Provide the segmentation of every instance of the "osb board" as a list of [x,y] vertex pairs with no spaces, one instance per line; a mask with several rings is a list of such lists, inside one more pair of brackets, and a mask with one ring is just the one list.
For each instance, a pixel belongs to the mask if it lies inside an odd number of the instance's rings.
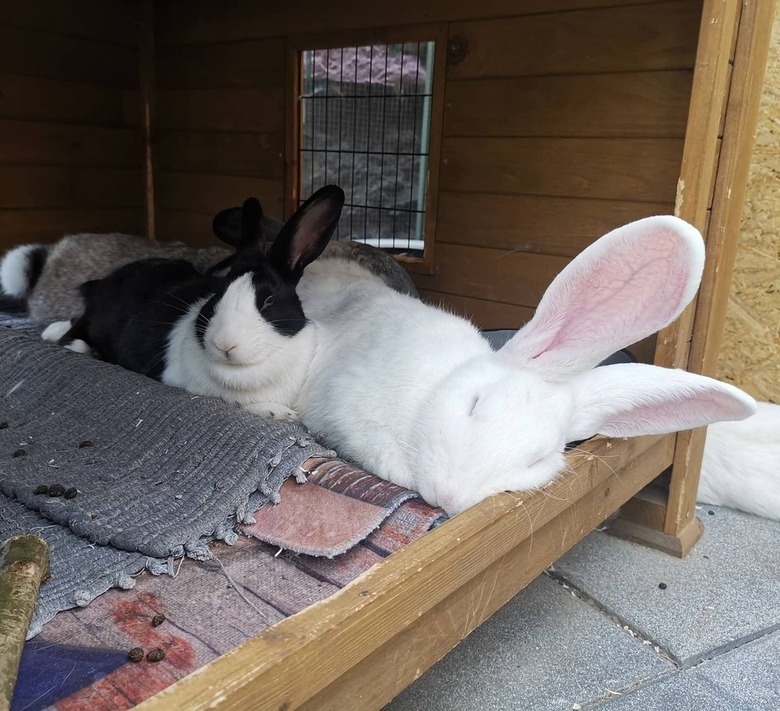
[[780,14],[774,20],[772,40],[761,102],[758,127],[741,227],[741,232],[718,367],[718,377],[733,382],[757,398],[780,403]]

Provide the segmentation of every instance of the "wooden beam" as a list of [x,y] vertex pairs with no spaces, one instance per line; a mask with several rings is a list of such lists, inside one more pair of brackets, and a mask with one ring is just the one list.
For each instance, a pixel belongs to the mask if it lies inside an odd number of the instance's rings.
[[[697,226],[706,236],[707,258],[703,279],[697,300],[676,323],[663,331],[659,336],[655,362],[661,365],[686,368],[692,372],[712,374],[718,354],[738,237],[741,214],[776,3],[746,0],[742,4],[707,0],[702,18],[702,30],[676,208],[677,214]],[[670,486],[662,531],[636,525],[650,515],[640,500],[621,515],[625,522],[615,526],[615,533],[685,556],[702,532],[694,514],[706,430],[699,429],[678,434]]]
[[[707,239],[707,258],[704,277],[696,305],[687,370],[713,376],[719,351],[738,241],[740,223],[751,158],[776,3],[759,0],[744,0],[737,36],[731,81]],[[670,487],[669,504],[664,530],[667,535],[676,535],[690,526],[693,521],[706,430],[700,429],[681,433],[678,440]]]
[[[525,494],[500,494],[473,507],[378,564],[335,595],[304,610],[274,626],[142,704],[141,709],[270,708],[298,708],[430,613],[435,616],[435,609],[472,580],[478,579],[491,565],[517,549],[513,582],[499,588],[495,599],[474,617],[474,626],[526,583],[672,461],[673,436],[613,441],[600,437],[584,444],[583,450],[568,456],[577,476],[565,475],[540,492]],[[457,625],[443,645],[422,646],[420,663],[429,667],[469,631],[469,625]],[[389,698],[412,679],[408,666],[398,680],[387,685],[372,676],[369,685],[379,685],[374,700],[366,708]]]

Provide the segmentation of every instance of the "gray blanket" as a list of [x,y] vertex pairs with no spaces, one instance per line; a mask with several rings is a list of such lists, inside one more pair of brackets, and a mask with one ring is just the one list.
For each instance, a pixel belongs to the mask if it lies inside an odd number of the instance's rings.
[[[277,493],[284,479],[312,456],[333,454],[317,444],[302,426],[269,422],[215,399],[199,397],[44,342],[33,335],[0,326],[0,539],[21,532],[35,532],[52,544],[52,580],[43,585],[31,635],[60,610],[85,604],[111,586],[132,586],[131,575],[147,568],[156,573],[172,571],[172,558],[183,556],[209,558],[208,540],[235,541],[234,523],[252,521],[252,512]],[[78,491],[72,498],[35,493],[36,488],[56,484]]]

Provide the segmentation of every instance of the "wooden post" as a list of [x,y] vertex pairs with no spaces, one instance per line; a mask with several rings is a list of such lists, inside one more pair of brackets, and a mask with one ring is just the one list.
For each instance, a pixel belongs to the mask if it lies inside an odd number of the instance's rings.
[[154,143],[153,126],[153,102],[155,86],[155,46],[154,23],[154,0],[143,0],[139,52],[139,81],[141,112],[141,125],[143,136],[143,170],[144,194],[143,198],[144,210],[144,225],[146,236],[152,240],[156,238],[153,147]]
[[[707,238],[707,260],[698,299],[675,324],[660,334],[655,363],[710,375],[714,374],[727,305],[756,125],[776,3],[759,0],[745,0],[740,4],[708,0],[705,4],[677,203],[677,214],[697,226]],[[622,513],[609,532],[636,540],[681,557],[685,556],[701,535],[702,527],[694,514],[706,430],[700,429],[678,434],[669,493],[660,513],[657,496],[642,492]],[[664,520],[660,530],[647,522]]]
[[48,545],[41,539],[32,535],[21,535],[10,538],[0,546],[0,690],[0,711],[10,708],[23,646],[36,603],[40,585],[49,575]]

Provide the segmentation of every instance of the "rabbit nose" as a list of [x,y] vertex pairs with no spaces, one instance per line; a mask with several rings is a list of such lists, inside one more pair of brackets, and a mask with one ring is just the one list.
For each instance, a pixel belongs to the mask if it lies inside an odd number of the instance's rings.
[[219,350],[229,361],[231,351],[237,348],[237,344],[218,340],[214,340],[213,344],[217,350]]

